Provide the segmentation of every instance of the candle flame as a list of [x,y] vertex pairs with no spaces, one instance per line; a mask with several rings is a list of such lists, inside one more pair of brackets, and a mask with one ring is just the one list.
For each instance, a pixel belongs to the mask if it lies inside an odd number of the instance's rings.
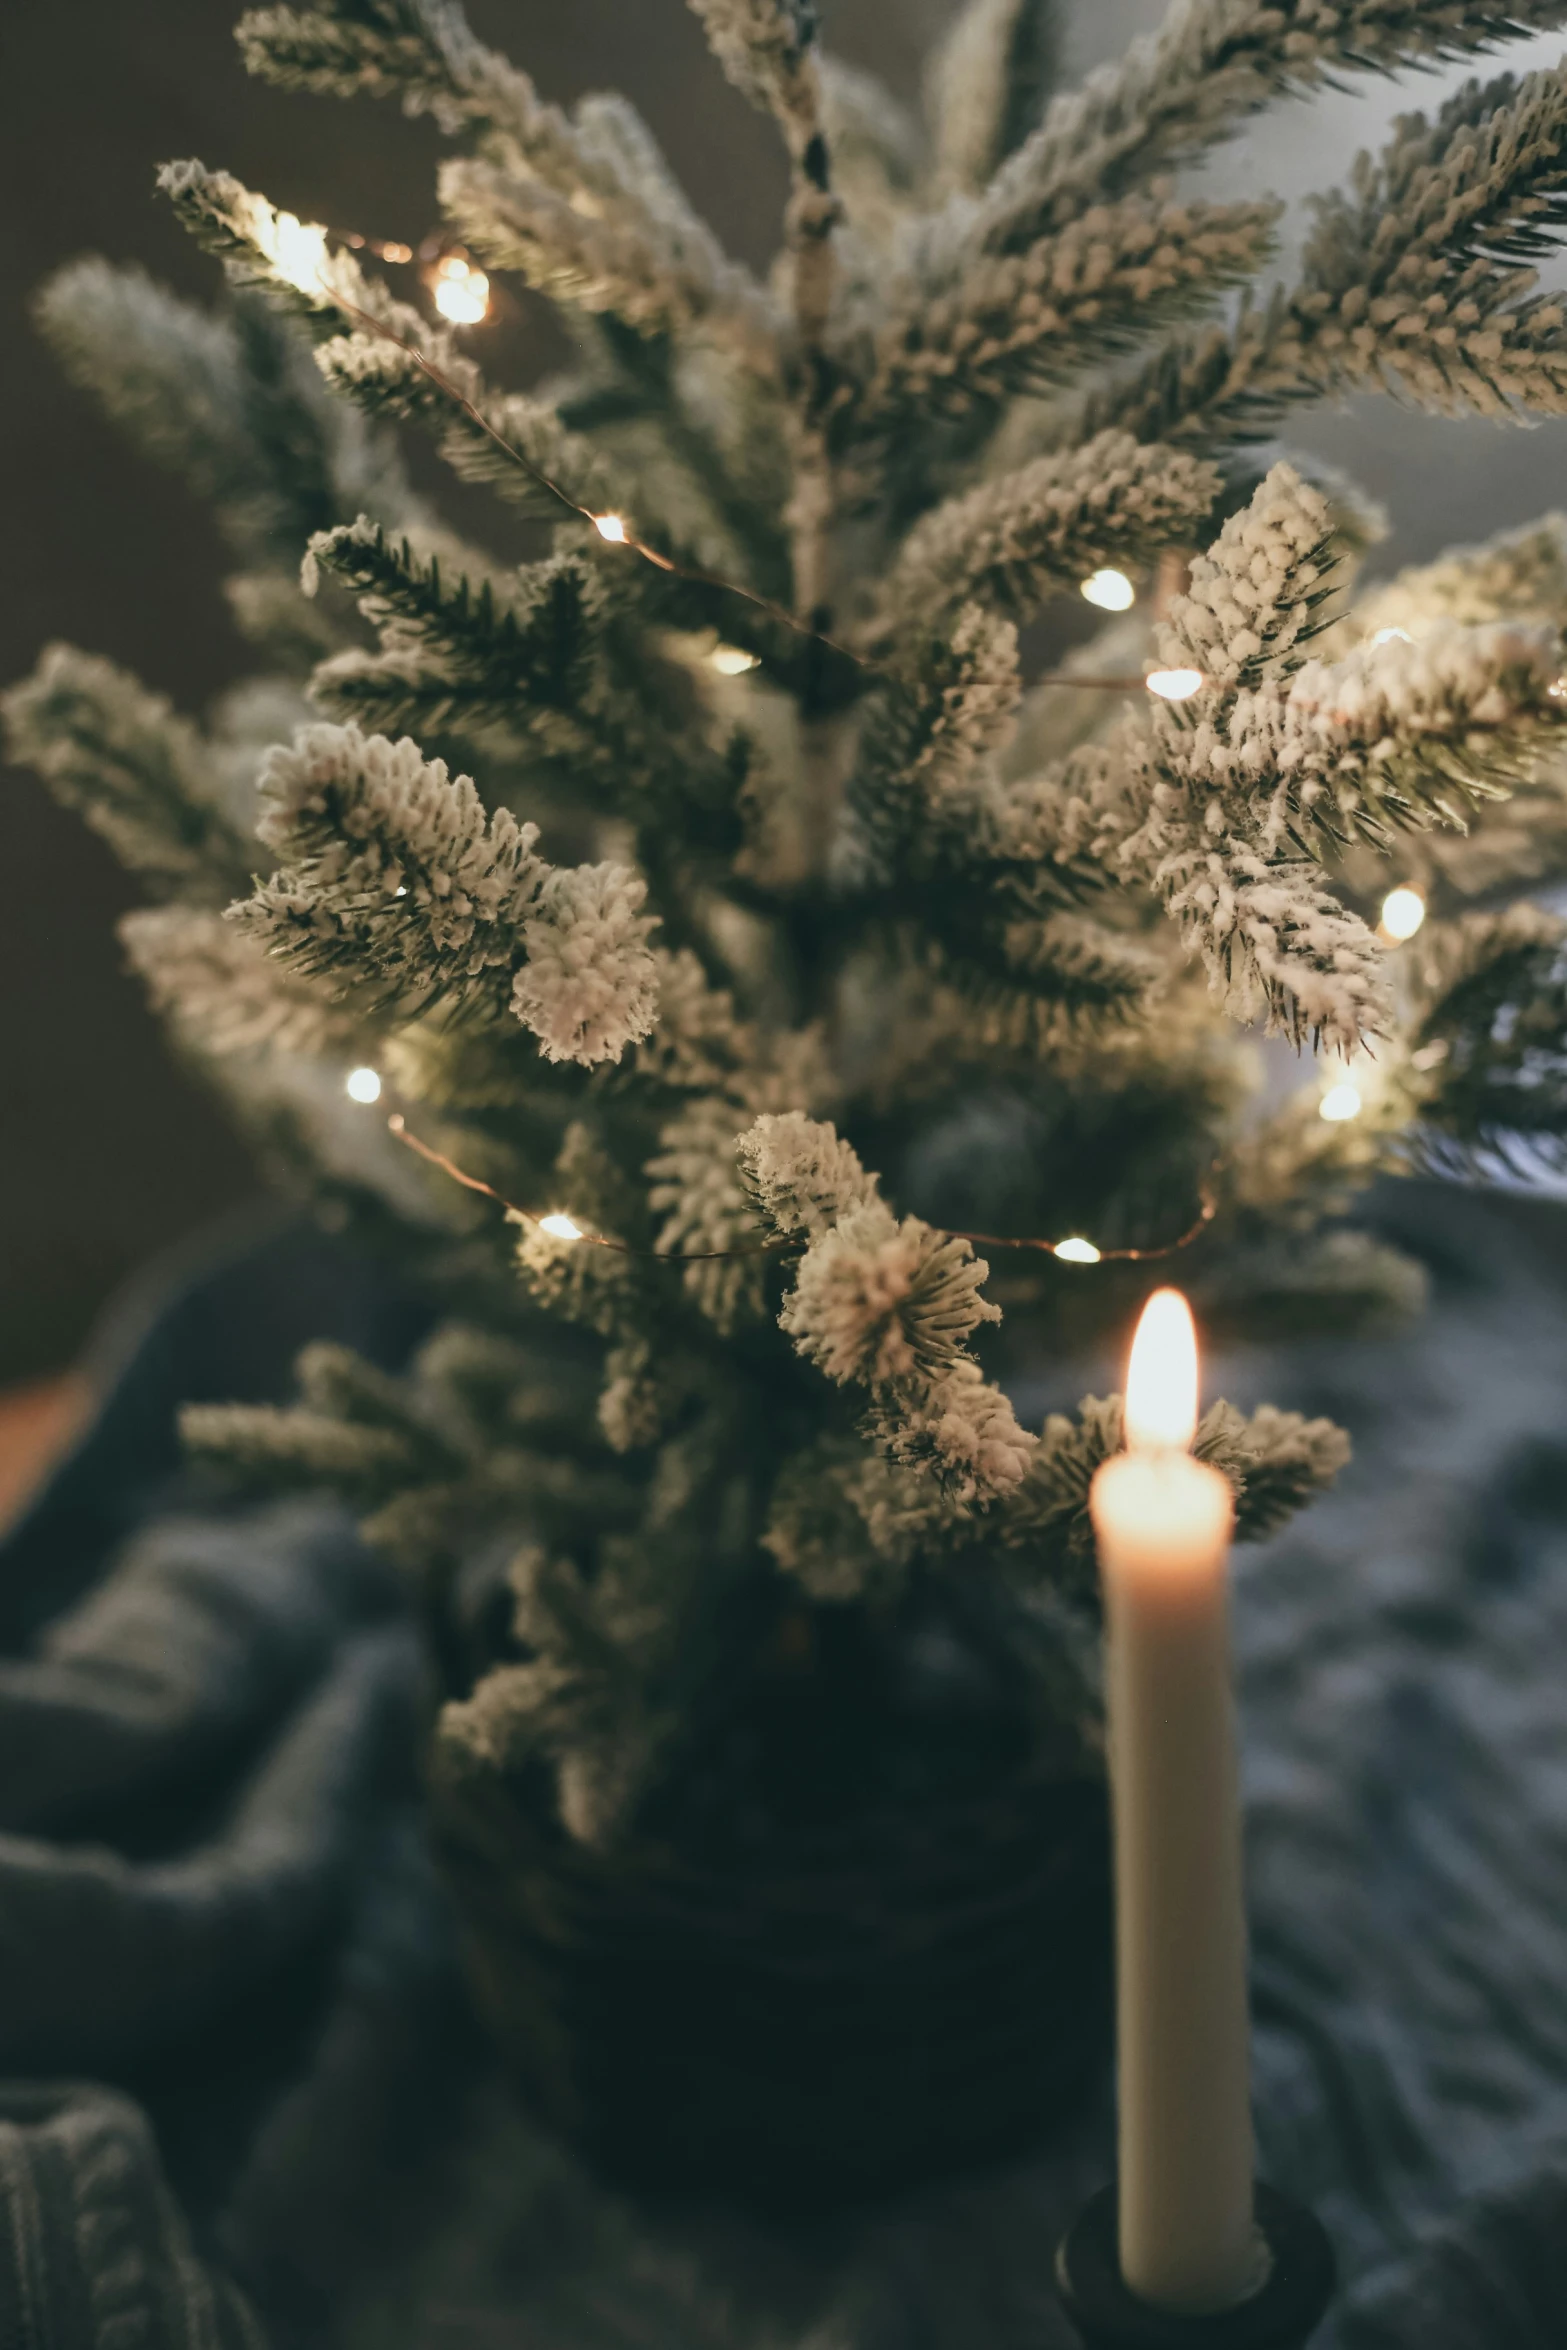
[[1196,1336],[1190,1309],[1183,1294],[1169,1286],[1154,1292],[1145,1306],[1132,1345],[1125,1398],[1126,1441],[1131,1449],[1188,1448],[1197,1426],[1198,1376]]

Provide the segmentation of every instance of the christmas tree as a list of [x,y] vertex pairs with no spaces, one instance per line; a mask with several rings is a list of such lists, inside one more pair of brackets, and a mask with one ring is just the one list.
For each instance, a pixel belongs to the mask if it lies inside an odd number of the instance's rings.
[[[1565,927],[1519,894],[1566,868],[1567,544],[1557,520],[1355,594],[1374,515],[1272,445],[1298,402],[1371,387],[1440,412],[1516,417],[1567,410],[1567,314],[1534,281],[1567,207],[1567,68],[1471,82],[1318,203],[1297,280],[1269,284],[1277,206],[1190,198],[1170,177],[1268,103],[1358,74],[1462,57],[1567,17],[1555,0],[1180,0],[1163,29],[1075,92],[1051,94],[1050,0],[967,0],[930,72],[926,123],[821,47],[811,0],[692,0],[723,70],[775,125],[792,165],[780,260],[765,284],[727,257],[622,97],[554,107],[445,0],[324,0],[242,19],[245,65],[286,89],[394,99],[445,134],[442,317],[394,289],[412,257],[297,220],[219,169],[170,163],[159,184],[228,282],[210,313],[103,259],[73,264],[42,290],[38,316],[61,360],[142,446],[209,492],[236,557],[228,594],[261,669],[202,729],[100,659],[57,645],[5,704],[13,743],[145,881],[124,945],[178,1039],[325,1216],[401,1253],[446,1316],[403,1378],[323,1344],[303,1357],[297,1406],[192,1410],[190,1443],[253,1479],[337,1486],[420,1590],[448,1683],[442,1750],[502,1776],[546,1762],[568,1835],[613,1849],[778,1653],[808,1657],[852,1624],[858,1671],[933,1623],[991,1624],[1065,1770],[1092,1767],[1094,1704],[1086,1486],[1121,1431],[1115,1399],[1025,1427],[1002,1384],[1010,1363],[1061,1362],[1119,1330],[1150,1265],[1175,1265],[1215,1327],[1345,1329],[1419,1302],[1419,1268],[1344,1219],[1376,1173],[1559,1152],[1567,1123]],[[1216,1405],[1197,1442],[1234,1480],[1242,1532],[1268,1533],[1342,1465],[1347,1441],[1328,1423]],[[478,360],[487,273],[512,273],[558,307],[578,360],[526,395],[494,386]],[[408,484],[405,429],[512,509],[519,562],[465,546]],[[1321,1057],[1321,1081],[1263,1093],[1266,1033]],[[1047,667],[1082,585],[1121,615]]]

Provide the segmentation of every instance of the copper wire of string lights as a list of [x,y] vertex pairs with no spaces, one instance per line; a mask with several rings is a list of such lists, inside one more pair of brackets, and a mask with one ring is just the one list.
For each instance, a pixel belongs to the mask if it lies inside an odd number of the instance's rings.
[[[347,298],[316,272],[316,282],[339,309],[367,331],[393,344],[521,470],[568,511],[591,523],[605,543],[622,545],[665,574],[742,599],[795,634],[821,644],[867,673],[888,674],[886,667],[772,599],[710,570],[681,562],[640,539],[621,514],[597,512],[579,503],[553,478],[506,439],[477,406],[415,344]],[[1090,676],[1061,671],[1045,672],[1035,683],[1100,691],[1149,691],[1168,701],[1184,701],[1205,682],[1201,672],[1163,669],[1146,676]]]
[[[692,1251],[645,1250],[583,1228],[560,1210],[543,1216],[515,1205],[489,1184],[465,1172],[453,1160],[410,1132],[402,1113],[392,1113],[387,1124],[395,1138],[465,1188],[489,1198],[504,1209],[509,1217],[533,1225],[565,1243],[593,1245],[624,1256],[669,1264],[719,1261],[791,1253],[807,1245],[795,1238],[734,1248]],[[1001,1236],[942,1228],[947,1237],[995,1249],[1018,1249],[1051,1255],[1071,1263],[1145,1262],[1166,1258],[1191,1246],[1218,1212],[1216,1199],[1206,1179],[1201,1189],[1199,1213],[1187,1229],[1173,1241],[1156,1246],[1101,1249],[1079,1238],[1054,1242],[1035,1237]]]
[[730,1249],[670,1252],[637,1249],[607,1236],[593,1233],[577,1225],[575,1219],[560,1212],[542,1216],[513,1204],[490,1185],[462,1170],[454,1161],[413,1134],[400,1113],[390,1115],[387,1126],[397,1139],[464,1187],[490,1198],[506,1210],[507,1216],[533,1225],[568,1243],[593,1245],[629,1257],[639,1257],[661,1262],[703,1262],[784,1253],[800,1245],[794,1239]]

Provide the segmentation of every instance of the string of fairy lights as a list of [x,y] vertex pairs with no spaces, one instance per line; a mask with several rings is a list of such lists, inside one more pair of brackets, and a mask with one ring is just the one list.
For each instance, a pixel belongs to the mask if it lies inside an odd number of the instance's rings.
[[[625,514],[587,507],[503,435],[475,402],[415,343],[348,298],[328,277],[329,231],[286,212],[273,213],[264,250],[281,279],[312,298],[323,296],[359,328],[401,349],[427,379],[545,493],[594,529],[605,544],[622,546],[667,575],[740,599],[792,632],[821,644],[862,670],[880,674],[885,666],[826,630],[815,616],[804,618],[762,594],[705,567],[681,561],[643,539]],[[447,322],[464,328],[481,323],[490,311],[490,282],[463,247],[427,240],[424,278],[434,306]],[[1200,670],[1170,666],[1139,675],[1097,676],[1063,669],[1046,673],[1036,682],[1089,691],[1147,691],[1172,704],[1190,699],[1205,682]],[[1106,567],[1081,584],[1084,596],[1108,610],[1126,610],[1135,600],[1135,590],[1126,575]],[[348,231],[337,241],[400,266],[413,262],[414,249],[401,241],[373,239]],[[720,643],[709,658],[720,674],[733,675],[760,664],[745,649]]]
[[[323,273],[330,249],[327,230],[281,211],[273,215],[270,259],[280,275],[302,293],[323,295],[359,327],[401,349],[433,385],[550,497],[593,528],[606,545],[624,547],[662,572],[740,599],[796,634],[811,638],[862,669],[879,673],[883,665],[772,599],[703,567],[685,564],[643,540],[624,514],[586,507],[514,445],[421,348],[342,294]],[[565,1244],[584,1243],[664,1262],[687,1262],[780,1253],[797,1245],[791,1242],[703,1252],[642,1251],[586,1228],[564,1209],[540,1214],[519,1208],[414,1135],[399,1112],[388,1120],[397,1139],[466,1188],[488,1195],[513,1216]],[[490,313],[490,280],[461,245],[436,237],[426,240],[417,257],[432,304],[447,323],[463,329],[481,324]],[[982,1246],[1033,1251],[1076,1265],[1157,1260],[1191,1246],[1216,1214],[1214,1195],[1205,1184],[1198,1216],[1174,1241],[1155,1247],[1102,1249],[1081,1234],[1057,1240],[965,1233],[950,1235]],[[1184,703],[1202,688],[1205,676],[1196,668],[1168,667],[1136,676],[1047,671],[1037,683],[1096,691],[1144,690],[1169,703]],[[1386,894],[1381,907],[1379,933],[1388,944],[1402,944],[1416,935],[1427,910],[1421,892],[1403,883]],[[1365,1103],[1352,1071],[1340,1062],[1326,1072],[1318,1105],[1322,1119],[1336,1124],[1360,1116]],[[1126,572],[1104,565],[1080,582],[1080,595],[1097,609],[1120,614],[1134,607],[1138,591]],[[397,267],[415,263],[414,247],[345,232],[339,242]],[[721,641],[706,656],[717,675],[733,679],[761,666],[758,654]],[[344,1087],[352,1101],[368,1106],[380,1101],[383,1088],[378,1070],[362,1064],[348,1071]],[[1405,630],[1387,627],[1371,640],[1409,639]]]
[[[797,1253],[807,1242],[795,1238],[708,1250],[648,1250],[591,1230],[563,1209],[541,1214],[516,1206],[494,1187],[461,1168],[456,1161],[413,1134],[401,1112],[393,1112],[386,1121],[393,1137],[464,1188],[489,1198],[504,1209],[509,1218],[533,1226],[561,1244],[589,1244],[622,1256],[675,1265]],[[1210,1181],[1216,1165],[1200,1188],[1198,1213],[1179,1236],[1167,1243],[1153,1246],[1100,1249],[1081,1235],[1054,1242],[1035,1237],[1005,1236],[942,1227],[944,1236],[987,1247],[1046,1254],[1066,1263],[1088,1265],[1110,1262],[1142,1262],[1163,1259],[1191,1246],[1217,1214],[1217,1200]],[[353,1072],[350,1079],[374,1080],[374,1093],[363,1083],[355,1099],[378,1100],[381,1089],[378,1073],[366,1069]]]

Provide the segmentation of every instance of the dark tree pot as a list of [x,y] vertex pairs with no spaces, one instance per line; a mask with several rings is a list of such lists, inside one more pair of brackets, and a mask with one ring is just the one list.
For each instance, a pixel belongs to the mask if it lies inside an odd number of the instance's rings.
[[433,1768],[433,1831],[462,1916],[475,1998],[526,2097],[605,2174],[644,2188],[718,2191],[771,2205],[846,2201],[1014,2153],[1040,2138],[1098,2076],[1108,2050],[1111,1970],[1107,1808],[1102,1782],[1023,1768],[979,1798],[848,1816],[787,1853],[705,1865],[650,1837],[603,1855],[570,1841],[556,1824],[545,1778],[515,1783],[446,1747]]

